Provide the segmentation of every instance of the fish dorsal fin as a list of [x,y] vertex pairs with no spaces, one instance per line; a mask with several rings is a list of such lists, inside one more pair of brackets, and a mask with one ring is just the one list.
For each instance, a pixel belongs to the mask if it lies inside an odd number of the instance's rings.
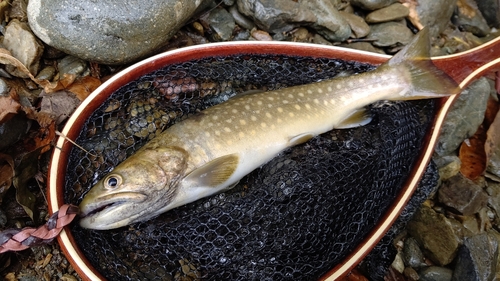
[[339,129],[345,129],[363,126],[371,122],[372,119],[370,115],[366,110],[364,107],[353,112],[344,119],[334,128]]
[[309,140],[314,137],[314,135],[310,133],[305,133],[293,137],[289,139],[289,143],[292,147],[293,146],[303,143],[307,142]]
[[238,165],[239,161],[238,155],[234,154],[230,154],[215,159],[195,169],[191,172],[182,180],[184,185],[191,187],[217,187],[226,182],[234,173]]

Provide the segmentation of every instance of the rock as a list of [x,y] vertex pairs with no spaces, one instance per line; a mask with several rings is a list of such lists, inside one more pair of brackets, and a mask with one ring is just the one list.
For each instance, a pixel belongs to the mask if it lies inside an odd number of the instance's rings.
[[314,34],[312,42],[316,44],[330,45],[334,45],[333,44],[320,35],[318,34]]
[[72,114],[76,108],[80,103],[80,101],[73,93],[65,91],[58,91],[53,93],[47,94],[44,93],[41,95],[42,99],[40,107],[40,112],[45,112],[55,120],[57,125],[62,122]]
[[6,83],[5,78],[0,78],[0,96],[8,96],[8,93],[10,89],[9,85]]
[[488,24],[492,27],[496,28],[500,28],[500,2],[497,0],[475,0],[476,4],[477,4],[478,8]]
[[254,30],[256,29],[252,30],[251,35],[255,40],[260,41],[272,41],[273,39],[270,34],[264,31],[260,30]]
[[415,268],[419,268],[424,266],[426,265],[424,261],[424,256],[417,242],[413,237],[410,237],[405,240],[403,250],[403,258],[405,265],[411,267]]
[[459,239],[454,232],[451,224],[445,216],[441,214],[438,214],[428,206],[424,204],[415,214],[415,215],[409,223],[407,229],[409,234],[424,248],[425,252],[431,260],[439,265],[447,265],[452,261],[456,254]]
[[481,234],[465,239],[464,243],[460,248],[457,255],[456,264],[451,281],[486,281],[493,280],[495,274],[498,256],[498,242],[496,238],[486,233]]
[[390,21],[397,20],[401,19],[409,15],[409,9],[400,3],[394,3],[394,4],[372,12],[367,15],[365,19],[367,23],[378,23]]
[[452,277],[453,272],[451,269],[442,267],[434,266],[429,266],[419,271],[419,281],[450,281]]
[[405,24],[397,22],[387,22],[383,23],[371,25],[371,33],[365,38],[371,40],[377,40],[372,43],[375,47],[384,47],[400,45],[405,45],[409,43],[413,36],[413,34],[410,30]]
[[455,9],[457,0],[419,0],[416,8],[417,14],[419,18],[422,25],[430,27],[429,29],[431,37],[435,37],[445,30],[446,26],[447,27]]
[[359,7],[366,10],[376,10],[387,6],[392,4],[396,2],[396,0],[351,0],[350,3],[355,6]]
[[293,1],[285,0],[238,0],[237,2],[238,10],[244,15],[253,19],[255,23],[259,28],[271,33],[279,33],[287,31],[304,24],[311,24],[317,21],[316,16],[310,11],[300,4]]
[[52,66],[48,66],[46,67],[45,67],[40,71],[36,77],[37,79],[44,80],[51,80],[55,77],[56,71],[56,69]]
[[352,42],[354,43],[342,44],[339,46],[349,48],[360,50],[377,53],[384,54],[386,53],[382,50],[375,47],[370,43],[366,42]]
[[339,11],[340,15],[346,20],[350,27],[354,38],[361,38],[367,36],[370,32],[370,27],[365,21],[363,18],[354,14],[345,12],[343,11]]
[[495,218],[495,222],[496,224],[500,224],[500,183],[496,182],[488,182],[487,185],[486,191],[489,195],[488,199],[488,203],[494,211],[496,215]]
[[438,192],[439,201],[445,205],[454,209],[466,216],[475,214],[487,204],[488,197],[485,191],[473,181],[466,178],[460,173],[443,182]]
[[492,90],[486,78],[482,77],[468,86],[461,94],[450,110],[441,129],[441,134],[438,140],[435,151],[437,154],[443,156],[453,154],[463,141],[473,135],[483,120],[486,108],[487,101]]
[[433,159],[438,167],[439,171],[440,179],[442,180],[446,180],[459,173],[461,165],[461,162],[459,157],[455,155],[448,155],[450,156],[445,156],[441,157],[437,156],[433,157]]
[[58,69],[61,76],[64,74],[73,74],[79,76],[85,76],[85,74],[88,70],[87,62],[83,60],[73,56],[67,56],[62,59],[58,61]]
[[243,15],[239,12],[236,5],[234,5],[229,8],[229,12],[232,16],[234,19],[235,23],[239,25],[241,27],[246,29],[251,30],[255,27],[255,24],[249,19]]
[[165,1],[137,1],[133,0],[85,1],[45,0],[30,0],[28,6],[28,17],[30,26],[36,35],[47,44],[80,58],[105,64],[123,64],[135,61],[150,54],[164,45],[191,16],[202,3],[202,0],[190,1],[169,0]]
[[486,21],[479,10],[474,0],[458,0],[456,12],[452,18],[452,22],[460,28],[461,30],[470,32],[477,36],[483,37],[490,33],[490,29]]
[[[24,64],[33,75],[36,75],[40,66],[39,62],[44,50],[43,44],[33,35],[29,27],[26,23],[15,20],[11,20],[5,29],[4,33],[3,44],[8,51],[16,58]],[[21,72],[15,67],[7,64],[6,69],[11,75],[23,78],[28,78],[29,76]]]
[[351,33],[351,29],[348,23],[336,9],[331,1],[325,0],[299,0],[299,3],[306,7],[317,17],[317,21],[310,26],[317,31],[321,35],[326,39],[330,41],[336,41],[340,42],[345,40],[350,37]]
[[408,278],[410,280],[418,280],[419,278],[419,276],[417,272],[411,267],[406,267],[403,272],[404,276]]
[[212,41],[230,41],[233,31],[235,27],[235,23],[234,19],[229,12],[222,8],[216,8],[209,13],[208,19],[208,23],[210,27],[214,32],[211,37]]
[[486,171],[496,176],[500,177],[500,130],[499,126],[500,122],[500,114],[497,113],[495,118],[487,132],[487,139],[485,145],[485,150],[487,157],[487,164]]

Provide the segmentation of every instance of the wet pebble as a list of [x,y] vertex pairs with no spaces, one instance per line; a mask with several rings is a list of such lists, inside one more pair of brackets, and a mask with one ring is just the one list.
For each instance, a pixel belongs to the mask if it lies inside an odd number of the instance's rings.
[[438,197],[440,202],[449,207],[450,207],[464,215],[473,215],[479,212],[479,210],[486,206],[488,197],[483,188],[471,180],[466,178],[460,173],[443,182],[438,192]]
[[474,0],[458,0],[457,4],[457,8],[453,17],[452,18],[452,22],[456,25],[462,30],[470,32],[477,36],[485,36],[490,33],[490,29],[486,21],[479,10]]
[[238,0],[237,2],[238,10],[244,15],[252,19],[259,28],[270,33],[280,33],[285,31],[289,31],[298,26],[305,24],[311,24],[317,21],[316,15],[302,5],[293,1],[283,0]]
[[[21,22],[17,20],[12,20],[6,27],[4,33],[4,37],[2,42],[5,47],[11,54],[25,65],[32,74],[36,75],[40,66],[40,59],[43,53],[44,48],[42,43],[33,35],[29,27],[25,22]],[[7,65],[6,69],[11,75],[23,78],[28,78],[28,75],[25,74],[12,65]]]
[[396,2],[398,0],[351,0],[350,3],[355,6],[368,10],[376,10],[387,6],[392,4]]
[[0,150],[6,148],[20,140],[28,131],[31,127],[32,121],[21,115],[17,114],[7,121],[0,124]]
[[46,80],[51,80],[55,77],[56,73],[56,69],[52,66],[46,66],[40,71],[36,77],[37,79]]
[[424,26],[428,26],[430,30],[430,34],[433,38],[437,36],[442,32],[443,32],[448,25],[455,9],[457,0],[419,0],[415,8],[420,22]]
[[500,28],[500,2],[497,0],[475,0],[475,1],[478,6],[478,8],[488,24],[492,27],[496,28]]
[[346,20],[350,27],[354,38],[361,38],[367,36],[370,32],[370,27],[365,21],[363,18],[352,13],[350,13],[343,11],[339,11],[340,15]]
[[214,32],[211,39],[214,41],[229,41],[233,33],[235,27],[235,23],[234,19],[230,13],[226,9],[220,8],[216,8],[210,12],[210,14],[208,17],[208,23],[213,32]]
[[298,2],[304,6],[309,8],[309,9],[317,18],[316,22],[311,25],[312,28],[316,30],[317,33],[321,35],[326,39],[332,41],[343,41],[350,37],[351,31],[349,24],[336,9],[331,1],[323,0],[306,0]]
[[451,281],[480,281],[493,280],[498,256],[498,242],[495,237],[486,233],[481,234],[465,239],[464,243],[460,248],[457,255],[456,264]]
[[57,66],[60,74],[73,74],[79,76],[84,76],[88,71],[88,67],[87,62],[83,60],[73,56],[67,56],[58,61],[58,62]]
[[4,96],[7,95],[10,89],[9,85],[8,85],[4,79],[5,78],[0,78],[0,96]]
[[255,26],[255,24],[251,20],[240,13],[236,5],[234,5],[229,8],[229,12],[232,16],[236,24],[243,28],[247,29],[248,30],[252,30]]
[[496,182],[488,182],[486,190],[489,196],[488,199],[488,203],[494,211],[496,215],[494,218],[496,223],[500,225],[500,183]]
[[371,23],[378,23],[390,21],[397,20],[401,19],[409,15],[409,9],[405,6],[399,3],[394,3],[394,4],[372,12],[366,16],[366,22]]
[[403,250],[403,258],[405,265],[411,267],[415,268],[419,268],[426,265],[424,261],[424,256],[417,241],[412,237],[410,237],[405,240]]
[[[448,113],[444,125],[442,126],[440,136],[435,151],[440,156],[453,154],[463,141],[473,135],[483,120],[486,109],[486,105],[492,89],[486,78],[483,77],[472,83],[464,90],[462,92]],[[467,119],[463,117],[467,115]]]
[[423,205],[415,214],[411,221],[408,224],[407,228],[408,232],[424,249],[429,258],[438,265],[448,265],[454,258],[459,245],[458,243],[459,239],[455,233],[450,221],[442,214],[436,213],[433,209],[426,205]]
[[251,35],[255,40],[262,41],[272,41],[273,39],[270,35],[270,34],[264,31],[260,30],[257,30],[255,29],[251,31]]
[[409,28],[404,23],[398,22],[387,22],[383,23],[371,25],[371,32],[366,38],[370,40],[375,40],[372,44],[378,47],[387,47],[399,45],[405,45],[409,43],[413,36],[413,34]]
[[159,1],[136,1],[132,0],[125,3],[119,0],[101,1],[32,0],[28,4],[27,12],[30,25],[35,34],[45,43],[75,56],[88,60],[106,64],[122,64],[131,62],[150,54],[166,43],[191,16],[203,1],[181,1],[177,0]]
[[429,266],[419,271],[419,281],[451,281],[452,276],[453,272],[451,269],[443,267],[433,266]]

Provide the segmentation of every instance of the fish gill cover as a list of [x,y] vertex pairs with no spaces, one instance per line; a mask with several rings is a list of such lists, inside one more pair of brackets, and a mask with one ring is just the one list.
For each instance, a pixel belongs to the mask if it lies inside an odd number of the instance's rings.
[[[381,218],[400,190],[414,164],[435,109],[435,102],[430,100],[407,102],[380,102],[371,107],[373,121],[365,126],[347,130],[334,130],[287,150],[243,179],[232,190],[174,209],[152,220],[115,230],[101,231],[82,229],[76,223],[71,229],[78,245],[95,268],[109,280],[147,280],[151,279],[176,280],[196,279],[211,280],[315,280],[341,261],[362,241]],[[226,100],[236,94],[251,90],[268,90],[312,82],[337,76],[367,71],[375,68],[370,65],[338,60],[284,56],[244,55],[197,60],[167,66],[126,85],[111,95],[108,99],[87,121],[77,140],[89,153],[73,147],[70,156],[66,177],[65,201],[77,205],[84,195],[95,183],[115,166],[167,127],[203,109]]]

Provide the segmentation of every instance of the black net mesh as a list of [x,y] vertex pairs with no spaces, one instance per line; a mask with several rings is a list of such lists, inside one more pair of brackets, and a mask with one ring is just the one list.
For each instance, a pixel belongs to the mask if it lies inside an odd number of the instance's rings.
[[[72,226],[72,232],[80,248],[95,268],[109,280],[145,280],[149,279],[176,280],[314,280],[321,276],[347,256],[366,236],[377,223],[400,190],[419,152],[423,136],[428,129],[435,105],[433,101],[415,101],[411,102],[379,102],[370,108],[374,120],[366,126],[347,130],[334,130],[317,137],[306,143],[287,150],[243,179],[231,190],[170,211],[152,220],[115,230],[97,231],[82,229],[76,224]],[[89,118],[77,142],[90,152],[90,155],[77,148],[72,148],[66,176],[65,200],[69,203],[78,204],[87,190],[115,166],[164,129],[198,111],[224,101],[238,93],[254,89],[266,90],[307,83],[346,74],[351,74],[371,70],[373,66],[339,60],[281,56],[247,55],[197,60],[168,66],[128,84],[117,91]]]

